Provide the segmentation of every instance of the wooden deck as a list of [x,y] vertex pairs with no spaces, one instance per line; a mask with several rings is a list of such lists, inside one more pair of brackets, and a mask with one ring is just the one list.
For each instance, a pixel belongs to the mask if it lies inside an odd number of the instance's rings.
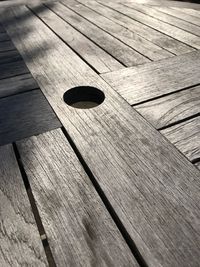
[[9,0],[0,2],[0,267],[42,266],[83,266],[180,267],[200,267],[200,82],[200,8],[197,4],[151,0],[79,0],[47,1]]

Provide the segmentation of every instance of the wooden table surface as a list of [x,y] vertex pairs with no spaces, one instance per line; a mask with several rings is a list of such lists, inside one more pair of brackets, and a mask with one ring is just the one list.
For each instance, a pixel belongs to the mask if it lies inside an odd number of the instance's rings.
[[[35,266],[83,266],[186,267],[200,267],[200,79],[200,7],[195,4],[151,0],[108,0],[65,0],[61,2],[51,1],[10,0],[0,2],[0,267]],[[91,98],[95,103],[95,107],[91,106]],[[83,107],[81,101],[86,101]]]

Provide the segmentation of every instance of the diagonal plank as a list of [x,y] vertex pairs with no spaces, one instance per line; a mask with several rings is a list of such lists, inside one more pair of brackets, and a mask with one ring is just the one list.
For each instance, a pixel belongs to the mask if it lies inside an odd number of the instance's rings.
[[15,50],[15,48],[12,42],[8,41],[4,41],[6,42],[0,42],[0,53],[3,52],[13,50]]
[[131,252],[101,200],[94,188],[92,183],[89,178],[85,173],[80,163],[61,130],[59,129],[41,135],[17,142],[22,161],[26,170],[45,230],[53,256],[58,267],[69,266],[122,266],[139,267]]
[[[130,236],[129,242],[131,247],[133,240],[149,267],[173,266],[194,267],[199,266],[200,246],[199,205],[200,201],[199,190],[200,186],[199,171],[169,142],[152,127],[142,117],[75,54],[47,27],[24,6],[7,11],[3,14],[4,18],[12,18],[13,24],[6,27],[16,45],[47,98],[93,173],[105,195],[128,232]],[[103,104],[93,109],[75,109],[66,105],[62,99],[62,95],[69,88],[81,85],[90,85],[101,89],[105,94],[106,98]],[[25,13],[30,17],[25,23],[19,17]],[[24,38],[23,32],[28,30],[33,32]],[[45,45],[52,45],[47,51]],[[32,53],[37,47],[38,53]],[[15,35],[16,30],[19,34]]]
[[10,145],[0,147],[0,161],[1,165],[0,172],[0,213],[0,265],[3,267],[8,267],[35,266],[39,266],[43,267],[47,265],[45,254],[39,234],[31,209],[25,188],[17,163],[12,146]]
[[[132,31],[143,37],[149,41],[159,46],[176,55],[178,55],[186,53],[191,51],[194,50],[194,49],[186,45],[181,42],[170,37],[154,29],[131,18],[125,15],[120,12],[120,6],[115,3],[110,2],[106,2],[102,0],[100,3],[104,6],[104,9],[100,12],[110,19],[123,26],[126,27]],[[118,12],[116,9],[118,6]],[[123,10],[123,6],[121,6],[122,8]]]
[[200,49],[200,39],[199,37],[192,34],[176,27],[168,24],[150,16],[146,14],[142,13],[142,8],[140,8],[140,5],[136,5],[132,2],[128,2],[128,3],[129,4],[125,3],[122,5],[120,4],[116,7],[120,6],[120,11],[133,19],[134,19],[148,26],[152,27],[152,28],[161,32],[180,41],[193,47],[197,49]]
[[53,129],[60,127],[61,125],[59,121],[54,113],[43,95],[39,89],[32,91],[0,99],[0,145],[8,144],[17,140],[47,131]]
[[167,59],[161,61],[130,68],[101,75],[106,81],[108,83],[121,95],[132,105],[145,101],[189,87],[194,86],[200,83],[200,77],[199,73],[200,63],[200,51],[196,51],[183,55]]
[[151,61],[144,57],[122,42],[115,38],[111,35],[95,25],[90,22],[81,16],[60,3],[53,4],[52,3],[47,5],[52,10],[63,19],[83,34],[88,38],[98,45],[119,61],[126,66],[132,66],[144,63]]
[[[157,60],[172,56],[169,52],[156,45],[142,37],[136,34],[125,27],[122,26],[105,17],[100,14],[102,6],[97,3],[93,1],[81,1],[78,2],[74,0],[70,0],[63,3],[68,6],[76,12],[93,23],[124,43],[128,45],[138,52],[151,60]],[[79,2],[83,3],[83,5],[79,3]]]
[[39,88],[36,82],[30,73],[26,73],[28,74],[24,74],[1,80],[0,83],[0,98],[16,94],[31,90]]
[[[188,22],[173,16],[173,14],[171,15],[167,8],[152,8],[149,6],[140,6],[140,11],[141,9],[144,13],[149,15],[160,20],[175,26],[189,32],[194,34],[195,35],[200,36],[200,27],[190,23],[192,21]],[[161,11],[165,11],[166,9],[166,13]]]
[[124,68],[124,66],[110,55],[79,32],[54,13],[47,8],[48,7],[42,6],[37,7],[31,6],[32,10],[64,41],[74,50],[89,64],[99,73],[103,73],[120,69]]
[[156,129],[159,129],[170,125],[178,122],[192,116],[197,115],[200,111],[199,106],[200,108],[200,86],[196,86],[189,89],[170,94],[166,96],[146,102],[142,104],[136,105],[134,107],[141,115],[145,117],[145,119],[152,123]]
[[192,119],[191,119],[168,128],[163,130],[161,130],[161,133],[171,142],[191,161],[193,161],[199,158],[200,158],[200,116],[197,117]]
[[[183,12],[189,14],[192,16],[197,17],[199,18],[200,14],[200,10],[191,9],[187,8],[184,8],[180,10]],[[174,9],[179,10],[178,8],[174,8]]]

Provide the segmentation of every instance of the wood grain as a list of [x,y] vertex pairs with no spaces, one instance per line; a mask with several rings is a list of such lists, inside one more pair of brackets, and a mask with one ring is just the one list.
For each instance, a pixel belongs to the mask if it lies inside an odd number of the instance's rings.
[[154,127],[158,129],[177,122],[181,120],[185,119],[199,113],[200,111],[199,106],[200,108],[200,86],[197,86],[190,89],[185,90],[163,97],[134,106],[135,109],[150,122],[154,125]]
[[190,161],[192,161],[198,158],[200,158],[200,116],[195,118],[194,118],[178,124],[163,130],[161,130],[161,133],[181,151]]
[[192,34],[176,27],[165,23],[155,18],[149,16],[149,15],[142,13],[142,9],[140,6],[142,5],[136,5],[132,2],[130,3],[129,1],[128,5],[126,2],[123,6],[123,13],[124,13],[134,19],[161,32],[174,38],[197,49],[200,49],[200,39],[199,37]]
[[105,81],[109,84],[132,105],[157,97],[177,91],[187,87],[194,86],[200,83],[200,77],[199,73],[200,63],[200,51],[196,51],[187,54],[144,65],[135,67],[129,68],[122,70],[101,75]]
[[[105,7],[94,1],[83,1],[85,0],[74,1],[70,0],[69,6],[77,12],[88,19],[95,24],[100,27],[131,47],[138,52],[152,60],[157,60],[172,56],[172,54],[142,37],[142,36],[136,34],[135,31],[131,31],[125,27],[124,27],[105,17],[108,15]],[[78,5],[79,2],[84,5]]]
[[61,125],[42,93],[38,90],[34,90],[29,92],[0,99],[0,145],[8,144],[17,140],[47,131],[53,129],[60,127]]
[[[18,51],[16,50],[11,50],[13,51],[8,51],[0,53],[0,65],[2,64],[14,62],[22,60],[22,59]],[[16,64],[18,64],[17,62]]]
[[[93,71],[40,20],[24,7],[13,8],[4,13],[4,17],[13,19],[14,23],[7,26],[8,33],[14,37],[13,41],[26,61],[33,75],[37,80],[41,88],[85,160],[110,203],[142,255],[150,267],[167,267],[172,266],[195,267],[199,265],[200,250],[199,223],[200,197],[199,192],[200,186],[199,171],[168,141],[151,126],[106,83]],[[76,109],[66,105],[62,99],[63,94],[67,89],[82,85],[88,85],[100,88],[106,95],[105,101],[98,107],[91,109]],[[26,12],[30,19],[24,23],[19,17]],[[29,29],[33,32],[24,38],[23,33]],[[51,45],[52,49],[47,50],[44,44]],[[38,54],[31,52],[37,48]],[[13,35],[17,31],[19,35]]]
[[0,83],[0,98],[20,93],[38,88],[38,86],[36,82],[33,78],[31,74],[27,73],[28,74],[24,74],[9,78],[1,80]]
[[126,27],[132,31],[145,38],[149,41],[159,46],[176,55],[178,55],[186,53],[191,51],[194,50],[194,49],[186,45],[181,42],[170,37],[154,29],[131,18],[120,12],[122,10],[123,13],[123,6],[115,2],[106,2],[102,0],[101,0],[101,4],[103,4],[105,9],[105,13],[104,15],[108,17],[110,19],[123,26]]
[[9,51],[11,50],[15,50],[15,48],[12,42],[8,41],[4,41],[6,42],[0,42],[0,52]]
[[186,12],[184,12],[184,8],[182,11],[182,9],[178,9],[173,7],[171,9],[170,7],[167,11],[167,13],[168,13],[183,20],[187,21],[193,24],[200,26],[200,18],[198,17],[193,16]]
[[[186,13],[199,18],[200,14],[200,10],[191,9],[187,8],[181,9],[181,11],[185,13]],[[179,10],[179,8],[175,8],[173,9]]]
[[0,79],[8,78],[14,76],[24,74],[29,72],[28,68],[26,66],[23,61],[24,60],[20,60],[16,62],[4,63],[6,64],[0,64]]
[[195,163],[195,165],[200,171],[200,161],[199,161]]
[[[171,16],[169,11],[168,13],[168,8],[151,8],[150,6],[141,7],[144,13],[149,15],[160,20],[175,26],[182,29],[195,35],[200,36],[200,27],[178,18],[173,16],[173,13]],[[162,12],[163,11],[165,12]]]
[[1,33],[0,31],[0,42],[4,41],[8,41],[9,39],[9,37],[5,32]]
[[1,267],[9,267],[17,266],[15,267],[28,266],[40,266],[42,267],[47,266],[47,262],[41,240],[39,234],[31,209],[25,188],[15,157],[13,149],[11,145],[9,145],[0,147],[0,160],[1,164],[0,173],[0,214],[0,263]]
[[138,53],[133,51],[133,49],[126,45],[95,25],[91,23],[65,6],[59,3],[48,5],[54,12],[60,16],[66,21],[86,36],[91,40],[102,48],[106,51],[112,56],[118,60],[126,66],[132,66],[144,63],[150,61]]
[[54,13],[44,6],[37,7],[31,6],[31,8],[50,28],[63,40],[74,50],[89,64],[99,73],[103,73],[120,69],[125,67],[121,64],[102,49],[87,38],[82,34],[76,30],[62,19]]
[[124,240],[94,188],[89,178],[85,173],[75,154],[61,130],[58,129],[17,143],[25,169],[29,178],[39,211],[54,258],[57,266],[131,266],[139,267]]

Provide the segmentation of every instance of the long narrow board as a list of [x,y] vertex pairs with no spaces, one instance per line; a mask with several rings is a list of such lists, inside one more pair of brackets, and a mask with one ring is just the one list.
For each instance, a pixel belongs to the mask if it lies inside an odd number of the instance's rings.
[[57,267],[70,266],[122,266],[139,267],[131,252],[109,214],[106,208],[95,190],[92,183],[89,178],[85,173],[75,154],[61,130],[59,129],[47,133],[18,142],[17,143],[23,164],[27,173],[45,230],[55,262]]
[[156,45],[142,37],[138,35],[126,28],[101,15],[99,8],[99,4],[91,1],[81,1],[82,4],[74,0],[64,2],[64,4],[72,9],[79,14],[107,32],[124,43],[128,45],[134,49],[133,54],[138,52],[151,60],[157,60],[172,56],[169,52]]
[[145,101],[167,94],[189,87],[194,86],[200,83],[200,77],[199,73],[200,65],[200,51],[197,51],[176,57],[171,58],[156,62],[135,67],[129,68],[122,70],[101,75],[105,81],[109,84],[132,105]]
[[18,75],[24,74],[29,72],[29,71],[24,62],[22,61],[24,60],[20,60],[16,62],[14,62],[16,61],[2,64],[0,64],[0,79],[3,79]]
[[171,142],[191,161],[193,161],[199,158],[200,158],[200,116],[197,117],[192,119],[191,119],[168,128],[163,130],[161,130],[161,133]]
[[20,94],[7,97],[0,99],[0,145],[8,144],[17,140],[47,131],[53,129],[60,127],[61,125],[59,121],[48,103],[43,95],[39,89],[28,92]]
[[[129,2],[128,4],[126,3],[125,2],[122,6],[120,3],[120,12],[144,24],[153,28],[154,29],[159,31],[169,36],[193,47],[197,49],[200,49],[200,37],[194,35],[190,33],[176,27],[168,24],[150,16],[139,11],[140,5],[136,5],[137,9],[136,11],[134,4]],[[118,10],[118,5],[117,8]]]
[[200,36],[200,27],[191,23],[178,18],[173,16],[173,15],[167,14],[167,8],[163,8],[163,10],[166,10],[166,14],[165,12],[162,12],[162,8],[153,8],[148,5],[149,6],[140,6],[140,11],[153,17],[170,24],[175,26],[186,31],[198,36]]
[[[11,50],[13,51],[8,51],[0,53],[0,65],[3,64],[7,63],[16,62],[22,60],[22,59],[18,51],[16,50]],[[18,64],[17,62],[16,64]]]
[[[200,186],[199,171],[168,141],[160,134],[129,105],[106,83],[92,70],[39,19],[23,6],[4,12],[3,17],[12,19],[14,23],[6,27],[15,44],[24,58],[33,75],[58,116],[91,170],[104,193],[130,236],[129,241],[131,247],[133,239],[148,266],[153,267],[170,266],[195,267],[199,265],[200,249],[199,225],[200,215],[200,197],[199,192]],[[105,93],[105,101],[97,107],[92,109],[76,109],[65,104],[62,98],[64,92],[71,87],[85,85],[97,87]],[[20,17],[24,14],[30,18],[25,22]],[[23,32],[32,32],[24,38]],[[47,44],[52,47],[47,52],[46,48]],[[37,47],[38,53],[31,54]],[[15,35],[16,30],[19,34]]]
[[31,90],[39,88],[36,82],[30,73],[26,73],[28,74],[24,74],[1,80],[0,83],[0,98],[16,94]]
[[149,61],[148,59],[134,52],[133,49],[118,40],[95,25],[91,23],[65,6],[59,3],[54,4],[52,3],[47,6],[60,16],[67,22],[83,34],[88,38],[98,45],[123,64],[128,67],[133,66],[144,63]]
[[113,6],[111,2],[106,2],[102,0],[101,3],[103,7],[104,5],[104,9],[101,9],[101,13],[103,14],[110,19],[136,33],[141,36],[145,38],[149,41],[159,46],[176,55],[178,55],[186,53],[191,51],[194,50],[194,49],[186,45],[181,42],[170,37],[154,29],[131,18],[121,13],[120,12],[120,8],[118,12],[115,7],[115,3],[114,2]]
[[0,42],[0,53],[3,52],[13,50],[15,50],[15,48],[12,42],[8,41],[4,41],[6,42]]
[[145,103],[134,106],[135,109],[150,122],[153,124],[156,129],[159,129],[168,126],[177,122],[193,116],[200,113],[200,86],[196,86],[185,90],[162,97],[157,99],[145,102]]
[[9,37],[5,32],[1,33],[0,31],[0,42],[4,41],[8,41],[9,39]]
[[[199,18],[200,14],[200,10],[191,9],[187,8],[185,8],[181,10],[183,12],[191,15]],[[173,8],[178,10],[180,9],[177,8]]]
[[26,191],[13,150],[12,145],[0,146],[0,216],[0,266],[6,267],[37,266],[42,266],[40,267],[48,266],[47,263],[44,250],[34,218],[29,201]]
[[179,9],[175,8],[171,7],[173,8],[169,8],[164,10],[165,12],[181,19],[185,21],[187,21],[195,25],[196,25],[200,26],[200,19],[199,17],[195,17],[191,15],[186,12],[185,13],[183,8],[183,10],[178,8]]
[[32,6],[31,8],[50,28],[63,40],[74,50],[89,64],[99,73],[103,73],[124,68],[124,66],[110,55],[103,50],[78,31],[71,26],[58,16],[47,8],[48,7],[42,6],[36,7]]

